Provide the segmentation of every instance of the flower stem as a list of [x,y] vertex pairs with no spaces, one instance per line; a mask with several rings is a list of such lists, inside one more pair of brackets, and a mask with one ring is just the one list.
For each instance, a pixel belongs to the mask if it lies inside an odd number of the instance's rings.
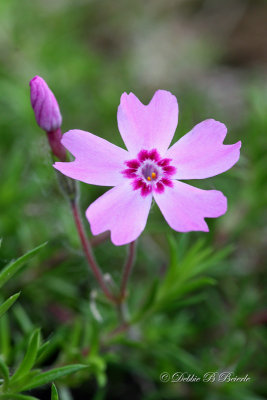
[[121,284],[120,293],[120,298],[122,302],[125,299],[126,295],[127,284],[131,273],[134,262],[135,253],[136,247],[136,242],[134,241],[129,244],[129,248],[128,255],[124,268]]
[[78,205],[76,200],[71,201],[71,206],[74,219],[79,236],[81,243],[89,265],[102,290],[107,298],[113,303],[117,303],[117,300],[109,290],[106,285],[101,271],[94,257],[91,246],[86,236],[81,218]]

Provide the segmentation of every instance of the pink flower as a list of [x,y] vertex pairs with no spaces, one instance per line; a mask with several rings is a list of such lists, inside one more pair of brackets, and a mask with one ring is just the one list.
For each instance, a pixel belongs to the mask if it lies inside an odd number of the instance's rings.
[[35,76],[29,83],[31,92],[31,101],[32,107],[34,111],[36,120],[38,125],[44,130],[48,132],[56,130],[61,127],[62,122],[62,118],[58,104],[56,99],[53,93],[50,89],[45,81],[39,76]]
[[212,119],[206,120],[197,125],[188,133],[168,149],[178,124],[178,106],[176,98],[170,92],[158,90],[148,105],[143,105],[134,94],[123,93],[118,111],[118,126],[127,151],[112,144],[105,140],[85,131],[71,130],[63,135],[62,144],[76,157],[74,162],[55,162],[54,167],[69,177],[91,184],[107,186],[115,186],[90,205],[86,212],[86,216],[91,226],[92,234],[97,235],[107,230],[111,230],[111,240],[116,246],[133,242],[144,230],[153,197],[169,225],[175,230],[180,232],[197,231],[209,231],[204,217],[215,218],[224,214],[227,209],[227,198],[218,190],[200,190],[179,180],[207,178],[221,173],[232,167],[239,160],[241,142],[231,145],[224,145],[223,141],[227,132],[225,125]]

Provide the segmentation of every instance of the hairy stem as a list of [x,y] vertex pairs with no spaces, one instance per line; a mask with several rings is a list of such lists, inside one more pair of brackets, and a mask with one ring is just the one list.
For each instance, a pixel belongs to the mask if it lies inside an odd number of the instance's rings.
[[101,271],[94,257],[90,243],[87,239],[81,218],[78,205],[76,200],[72,200],[71,203],[72,212],[81,243],[89,265],[102,290],[107,298],[113,303],[117,303],[117,300],[109,290],[105,282]]
[[129,244],[129,250],[128,255],[124,268],[121,284],[120,291],[120,299],[123,301],[125,299],[126,295],[127,285],[132,269],[134,262],[136,246],[136,242],[134,241]]

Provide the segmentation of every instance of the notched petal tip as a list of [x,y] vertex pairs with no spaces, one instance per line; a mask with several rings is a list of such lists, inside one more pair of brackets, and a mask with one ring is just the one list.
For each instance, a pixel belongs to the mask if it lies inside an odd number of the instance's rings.
[[65,164],[70,164],[67,162],[55,162],[52,166],[56,169],[60,171],[62,166],[67,165]]
[[152,196],[143,198],[135,191],[133,191],[129,183],[124,183],[111,189],[96,200],[90,205],[86,211],[86,217],[88,220],[93,234],[96,235],[103,232],[111,231],[111,242],[117,246],[127,244],[135,240],[143,231],[145,227],[149,211],[151,204]]
[[176,97],[170,92],[163,90],[157,90],[148,104],[143,104],[131,91],[128,95],[125,91],[121,97],[117,114],[119,131],[126,146],[129,152],[134,155],[138,153],[142,148],[147,149],[156,148],[161,154],[165,154],[167,149],[170,144],[176,129],[178,121],[178,103]]
[[152,100],[155,95],[159,96],[164,95],[162,96],[166,96],[166,95],[171,97],[175,99],[177,102],[177,99],[175,95],[171,92],[167,90],[163,89],[160,89],[156,90],[152,98]]
[[172,101],[174,100],[178,106],[178,102],[176,96],[174,95],[169,91],[161,89],[159,89],[155,91],[150,101],[146,104],[145,104],[139,100],[139,98],[132,92],[128,92],[130,93],[125,92],[121,95],[120,102],[122,104],[128,100],[134,100],[138,102],[141,105],[146,106],[144,107],[148,106],[156,100],[161,100],[166,101],[166,98],[169,97]]
[[213,190],[215,196],[217,196],[217,198],[216,207],[218,211],[212,214],[211,218],[217,218],[223,215],[227,212],[228,205],[228,201],[226,196],[220,191],[216,190]]
[[235,144],[239,150],[241,149],[242,145],[241,139],[240,141],[239,141],[236,143]]
[[175,230],[180,232],[199,231],[209,232],[209,229],[205,218],[216,218],[225,214],[227,210],[227,199],[222,192],[215,190],[205,190],[199,189],[179,181],[174,181],[174,186],[172,189],[166,188],[164,195],[154,193],[154,198],[170,227]]
[[192,179],[205,179],[217,175],[226,171],[231,168],[238,160],[240,156],[241,141],[234,144],[224,144],[224,140],[227,134],[227,127],[222,123],[213,119],[208,119],[198,124],[189,132],[180,139],[167,151],[166,156],[172,158],[172,162],[177,168],[175,179],[183,180]]
[[202,225],[204,226],[200,229],[197,229],[197,231],[201,231],[207,233],[210,231],[209,227],[205,220],[204,218],[204,220],[206,224],[206,226]]
[[120,98],[120,104],[123,104],[132,98],[134,98],[134,99],[139,101],[141,103],[140,101],[135,94],[131,92],[127,93],[128,92],[123,92]]

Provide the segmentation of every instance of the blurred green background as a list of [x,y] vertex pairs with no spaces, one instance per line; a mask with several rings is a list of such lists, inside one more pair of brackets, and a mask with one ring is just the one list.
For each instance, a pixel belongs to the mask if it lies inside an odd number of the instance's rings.
[[[254,0],[134,0],[0,0],[0,204],[1,266],[47,240],[47,246],[23,273],[15,277],[1,292],[5,297],[21,289],[21,297],[9,313],[10,365],[16,364],[26,335],[36,326],[40,326],[44,338],[57,338],[49,355],[40,365],[44,368],[49,367],[59,359],[64,363],[77,361],[82,348],[97,343],[90,374],[59,382],[59,392],[62,399],[166,399],[250,400],[267,398],[266,326],[267,320],[266,288],[267,142],[267,2]],[[234,168],[220,176],[192,183],[199,187],[221,189],[228,198],[228,213],[217,220],[209,220],[210,233],[181,234],[171,231],[155,205],[150,214],[147,228],[138,243],[137,259],[130,285],[129,308],[133,313],[142,308],[142,300],[153,292],[154,282],[164,282],[170,259],[174,268],[187,269],[191,265],[196,271],[203,261],[209,269],[205,276],[216,279],[213,284],[200,287],[193,293],[178,293],[164,301],[124,335],[102,349],[97,339],[116,326],[116,314],[102,301],[98,306],[103,322],[98,322],[89,305],[89,292],[97,286],[84,260],[69,207],[58,188],[45,135],[36,124],[29,100],[29,80],[36,75],[42,76],[56,95],[63,115],[63,131],[74,128],[85,129],[123,147],[117,128],[116,114],[121,94],[132,91],[146,104],[158,88],[169,90],[179,99],[179,124],[174,141],[204,119],[213,118],[224,122],[228,128],[227,144],[242,140],[241,159]],[[239,376],[250,375],[249,383],[210,384],[200,383],[162,383],[158,377],[163,372],[185,371],[200,375],[209,371],[233,371]],[[104,271],[112,275],[114,282],[119,281],[126,247],[115,247],[108,241],[96,247],[96,255]],[[81,184],[81,212],[106,189]],[[45,388],[35,393],[41,399],[50,398]]]

